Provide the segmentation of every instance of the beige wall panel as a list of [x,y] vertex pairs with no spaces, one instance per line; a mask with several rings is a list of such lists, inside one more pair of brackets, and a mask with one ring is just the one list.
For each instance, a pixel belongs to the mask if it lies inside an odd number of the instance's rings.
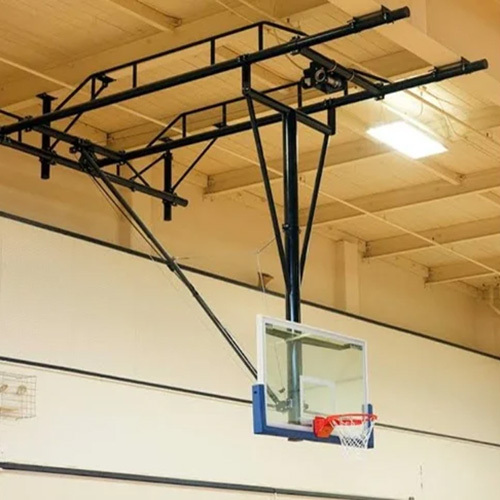
[[[500,464],[500,449],[383,429],[377,431],[377,448],[358,464],[344,460],[338,447],[305,443],[291,443],[279,438],[255,437],[251,431],[251,407],[44,371],[34,371],[2,365],[1,369],[38,374],[38,418],[0,425],[2,460],[160,475],[406,498],[469,500],[473,498],[495,499],[500,485],[497,472]],[[249,398],[252,381],[179,283],[157,264],[144,259],[2,219],[0,294],[0,353]],[[368,340],[371,399],[384,423],[500,443],[500,401],[496,389],[500,381],[500,364],[497,360],[314,307],[304,307],[304,322]],[[134,498],[187,497],[187,492],[170,488],[44,477],[4,472],[0,476],[0,488],[13,500],[44,498],[84,498],[83,492],[98,498]],[[255,359],[255,313],[282,315],[284,305],[279,297],[264,297],[255,291],[197,275],[190,276],[251,358]],[[192,496],[220,498],[220,493],[192,492]]]

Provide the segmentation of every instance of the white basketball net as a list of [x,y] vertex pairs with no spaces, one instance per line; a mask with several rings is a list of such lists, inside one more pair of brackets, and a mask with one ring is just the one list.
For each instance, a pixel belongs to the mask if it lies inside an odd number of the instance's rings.
[[332,434],[333,435],[338,437],[342,447],[347,453],[351,453],[353,451],[366,449],[368,445],[374,426],[374,419],[368,418],[359,419],[361,418],[357,416],[344,415],[346,416],[339,416],[334,420],[335,425]]

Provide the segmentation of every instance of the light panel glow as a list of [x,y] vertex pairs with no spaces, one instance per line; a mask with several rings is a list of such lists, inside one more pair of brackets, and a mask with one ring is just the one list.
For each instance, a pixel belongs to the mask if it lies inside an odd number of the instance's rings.
[[417,128],[403,121],[398,121],[372,128],[368,130],[368,134],[381,142],[386,144],[405,155],[413,159],[417,159],[446,152],[447,150],[443,145]]

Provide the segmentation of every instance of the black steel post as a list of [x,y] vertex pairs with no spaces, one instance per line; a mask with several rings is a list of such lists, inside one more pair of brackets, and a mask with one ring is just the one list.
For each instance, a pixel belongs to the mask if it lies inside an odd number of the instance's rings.
[[299,244],[299,222],[298,189],[297,144],[297,117],[294,110],[283,114],[283,142],[284,176],[285,222],[284,221],[285,250],[287,265],[287,272],[286,315],[287,319],[299,323],[301,319],[300,308],[300,267]]
[[[323,140],[313,191],[311,199],[311,203],[307,222],[305,232],[302,249],[300,262],[301,282],[304,275],[305,266],[307,259],[309,245],[314,219],[319,193],[326,157],[329,141],[329,135],[325,135]],[[329,113],[329,122],[332,122],[332,128],[334,131],[335,127],[331,115],[334,115],[335,110],[332,110],[332,113]]]
[[[172,164],[173,156],[171,152],[167,152],[164,156],[164,191],[170,193],[172,190]],[[164,208],[163,213],[163,217],[164,221],[172,221],[172,205],[169,201],[163,200],[163,204]]]
[[[51,112],[52,106],[52,101],[56,99],[56,98],[44,93],[37,95],[42,101],[42,114],[47,114]],[[46,180],[50,178],[50,171],[51,161],[46,158],[40,158],[41,170],[41,179]],[[50,136],[46,134],[42,134],[41,139],[41,144],[42,150],[47,151],[47,152],[51,150],[51,140]],[[46,125],[50,127],[50,122]]]
[[[291,321],[301,322],[300,285],[299,219],[298,173],[297,156],[297,116],[295,111],[289,111],[283,114],[283,146],[284,174],[284,208],[285,214],[283,227],[284,231],[286,262],[286,318]],[[300,385],[300,378],[302,371],[302,347],[300,342],[289,341],[287,345],[288,381],[289,419],[290,423],[299,423],[301,410]]]

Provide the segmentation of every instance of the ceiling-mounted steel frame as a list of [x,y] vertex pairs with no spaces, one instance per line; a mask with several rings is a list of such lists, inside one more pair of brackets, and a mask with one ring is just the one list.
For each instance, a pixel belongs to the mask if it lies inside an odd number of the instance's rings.
[[[216,326],[253,375],[255,370],[234,340],[158,241],[113,185],[118,184],[163,200],[165,220],[171,220],[171,206],[186,206],[188,201],[176,195],[175,191],[217,139],[246,131],[253,132],[286,286],[287,319],[300,322],[300,290],[329,138],[335,131],[335,113],[337,108],[372,99],[381,99],[390,94],[486,69],[487,60],[471,62],[464,60],[445,66],[435,68],[429,73],[393,82],[351,68],[347,68],[317,52],[315,46],[407,18],[411,12],[407,7],[393,10],[383,8],[379,11],[355,18],[345,25],[312,35],[270,22],[260,22],[91,74],[52,111],[48,97],[43,98],[44,106],[42,115],[24,118],[9,112],[0,112],[17,121],[0,127],[0,144],[39,158],[42,165],[42,178],[48,178],[51,164],[59,164],[88,174],[100,180],[146,236],[153,247],[190,290]],[[72,126],[86,113],[143,96],[238,69],[242,75],[242,96],[181,113],[155,134],[146,146],[128,151],[116,151],[68,133]],[[252,65],[284,55],[302,57],[323,68],[342,81],[343,94],[303,106],[301,80],[258,92],[251,85]],[[321,132],[324,136],[302,251],[299,247],[297,137],[297,121]],[[260,127],[279,123],[283,126],[284,190],[284,239],[283,243],[259,131]],[[140,65],[204,44],[209,48],[209,66],[140,85]],[[220,62],[216,62],[216,45],[220,40],[253,29],[257,31],[257,51]],[[172,152],[176,149],[208,141],[203,151],[175,184],[172,180]],[[189,134],[188,118],[194,114],[215,109],[220,110],[220,119],[207,130]],[[228,125],[227,115],[228,105],[246,100],[250,120]],[[265,48],[264,34],[268,27],[293,35],[291,41]],[[163,158],[163,189],[151,187],[143,176],[146,171],[160,163]],[[115,74],[130,71],[130,88],[103,96],[104,90],[111,88]],[[277,90],[296,89],[297,107],[288,106],[272,96]],[[54,150],[59,143],[66,143],[73,152],[80,155],[79,162]],[[253,103],[254,99],[277,112],[257,118]],[[296,384],[300,375],[300,354],[291,347],[289,362],[295,366]],[[26,143],[23,133],[33,131],[41,136],[41,148]],[[71,106],[67,104],[89,85],[91,99]],[[133,160],[159,155],[139,171],[132,164]],[[63,131],[54,129],[52,124],[66,118],[73,118]],[[310,116],[323,111],[329,112],[326,124]],[[134,175],[129,178],[122,176],[122,165],[127,165]],[[179,127],[180,121],[181,136],[173,138],[165,134]],[[116,166],[116,175],[105,169]]]

